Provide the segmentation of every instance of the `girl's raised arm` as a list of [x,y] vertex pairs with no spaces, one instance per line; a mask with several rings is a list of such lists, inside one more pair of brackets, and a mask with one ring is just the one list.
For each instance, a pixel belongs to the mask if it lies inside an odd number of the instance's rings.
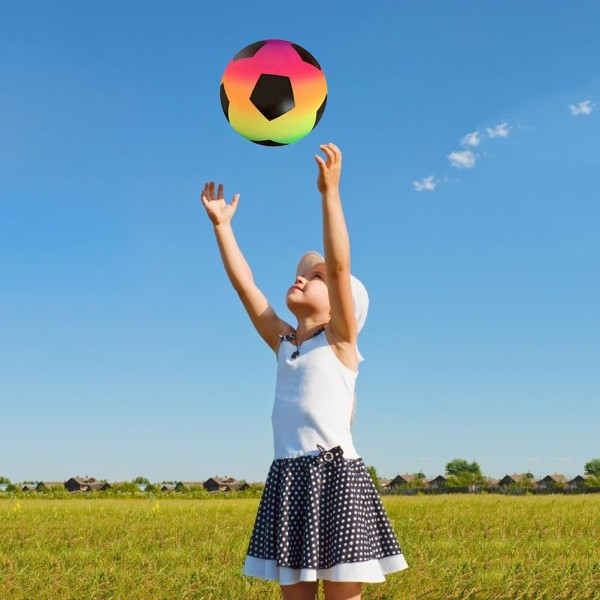
[[323,227],[323,238],[328,291],[331,310],[330,328],[342,341],[354,344],[358,335],[356,319],[354,313],[350,273],[350,244],[339,192],[342,158],[341,152],[335,144],[330,143],[319,146],[327,156],[327,162],[315,154],[315,159],[319,167],[317,186],[322,195]]
[[214,182],[206,183],[201,195],[202,202],[213,225],[215,235],[226,272],[232,285],[238,294],[252,322],[259,334],[272,349],[276,352],[278,344],[278,335],[290,326],[278,317],[264,295],[256,285],[254,281],[252,272],[238,245],[231,225],[231,221],[237,209],[240,194],[236,194],[229,205],[225,202],[223,185],[219,184],[216,195]]

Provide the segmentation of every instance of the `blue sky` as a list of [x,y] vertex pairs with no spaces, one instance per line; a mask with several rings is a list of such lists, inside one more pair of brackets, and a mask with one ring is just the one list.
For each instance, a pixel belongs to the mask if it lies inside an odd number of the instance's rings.
[[[3,2],[0,18],[0,473],[13,479],[66,479],[77,474],[122,481],[142,474],[155,481],[228,475],[263,481],[273,455],[270,420],[276,360],[255,332],[225,275],[199,193],[205,181],[224,182],[226,197],[242,193],[233,227],[258,284],[282,317],[292,319],[283,300],[298,258],[305,250],[323,248],[314,157],[320,143],[334,141],[344,152],[341,192],[351,239],[353,271],[370,290],[370,314],[360,339],[364,361],[357,384],[358,406],[353,432],[358,451],[383,477],[421,470],[433,478],[456,456],[477,461],[485,474],[498,477],[510,472],[581,474],[585,462],[599,455],[597,424],[600,420],[599,220],[600,70],[599,5],[595,2],[375,2],[368,6],[354,0],[341,4],[310,1],[290,6],[275,2],[157,3]],[[330,94],[323,118],[311,135],[288,147],[272,148],[251,144],[233,131],[220,111],[219,81],[230,58],[247,44],[270,37],[290,40],[308,49],[323,66]]]

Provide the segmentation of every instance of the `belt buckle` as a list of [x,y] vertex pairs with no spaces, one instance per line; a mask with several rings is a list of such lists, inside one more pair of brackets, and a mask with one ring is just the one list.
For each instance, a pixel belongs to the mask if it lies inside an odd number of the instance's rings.
[[336,448],[330,450],[327,450],[321,446],[322,445],[317,444],[317,448],[319,449],[320,453],[318,456],[319,462],[333,462],[335,458],[334,450],[338,449]]

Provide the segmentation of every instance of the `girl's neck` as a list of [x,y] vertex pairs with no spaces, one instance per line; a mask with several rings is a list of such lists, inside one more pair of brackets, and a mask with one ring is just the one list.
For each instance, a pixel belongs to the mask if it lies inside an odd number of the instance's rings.
[[327,322],[322,319],[309,318],[303,319],[299,319],[298,322],[295,333],[295,343],[299,345],[307,339],[308,339],[317,331],[327,325]]

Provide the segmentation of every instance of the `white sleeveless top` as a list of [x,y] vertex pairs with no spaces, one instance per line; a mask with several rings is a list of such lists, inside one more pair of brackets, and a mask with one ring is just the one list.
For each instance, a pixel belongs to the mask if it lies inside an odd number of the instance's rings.
[[281,341],[277,356],[278,362],[275,397],[272,415],[275,459],[296,457],[308,454],[319,455],[318,444],[329,450],[337,446],[342,447],[345,458],[360,458],[353,445],[351,430],[351,419],[353,407],[355,383],[357,374],[343,364],[329,345],[324,332],[303,342],[298,357],[291,360],[291,355],[296,349],[296,345],[285,340]]

